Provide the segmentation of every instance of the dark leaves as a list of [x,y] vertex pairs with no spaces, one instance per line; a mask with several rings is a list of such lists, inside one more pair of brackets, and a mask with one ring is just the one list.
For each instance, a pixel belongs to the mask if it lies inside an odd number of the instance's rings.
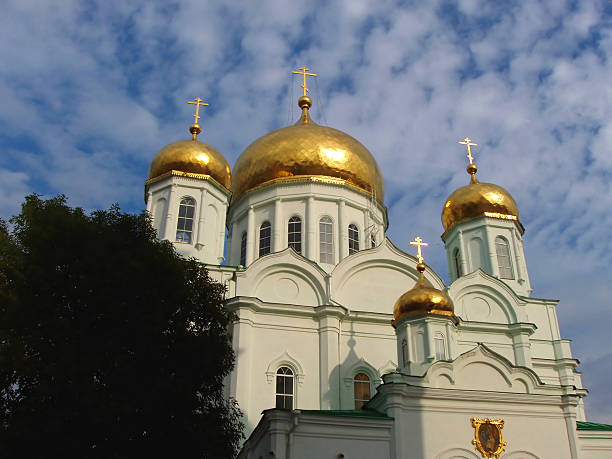
[[227,331],[233,318],[222,305],[223,286],[212,281],[203,267],[194,260],[184,260],[175,253],[170,243],[157,241],[147,215],[122,214],[117,206],[87,215],[80,209],[69,208],[63,195],[45,201],[34,195],[27,197],[21,213],[12,219],[12,230],[2,221],[0,227],[0,457],[111,457],[138,456],[233,457],[241,435],[238,406],[223,399],[221,382],[232,369],[233,357]]

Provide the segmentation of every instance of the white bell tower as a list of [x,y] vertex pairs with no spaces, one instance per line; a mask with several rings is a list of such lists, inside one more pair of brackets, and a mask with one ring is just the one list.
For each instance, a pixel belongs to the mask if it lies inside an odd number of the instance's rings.
[[197,135],[201,133],[201,127],[197,122],[199,118],[199,107],[206,104],[199,98],[187,103],[196,105],[195,121],[189,128],[193,139],[171,143],[158,152],[151,162],[148,179],[145,183],[145,201],[159,239],[164,239],[172,242],[179,253],[186,257],[194,257],[207,264],[220,265],[224,260],[225,222],[230,200],[231,175],[229,165],[221,153],[211,146],[197,140]]
[[529,296],[532,290],[530,284],[524,252],[522,236],[525,230],[519,219],[518,206],[508,191],[498,185],[479,182],[476,177],[477,167],[473,160],[470,147],[478,145],[467,138],[460,142],[467,146],[469,163],[467,170],[471,177],[469,184],[456,190],[446,201],[442,213],[442,221],[445,231],[442,237],[446,247],[451,282],[462,276],[480,269],[489,274],[504,281],[519,295]]

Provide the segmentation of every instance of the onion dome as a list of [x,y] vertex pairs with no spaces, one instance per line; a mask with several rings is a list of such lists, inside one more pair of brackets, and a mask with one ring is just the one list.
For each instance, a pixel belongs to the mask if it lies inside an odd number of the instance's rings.
[[374,196],[382,204],[384,197],[384,184],[381,172],[374,158],[367,148],[354,138],[340,130],[316,124],[310,117],[309,110],[313,101],[305,95],[298,99],[298,105],[302,110],[301,116],[295,125],[276,130],[261,137],[248,146],[239,158],[233,170],[232,199],[235,203],[247,192],[258,187],[282,181],[328,181],[347,184]]
[[154,156],[149,169],[149,180],[159,177],[167,173],[194,174],[201,176],[209,176],[229,191],[231,184],[231,171],[227,161],[220,152],[213,147],[197,140],[197,136],[201,131],[200,125],[196,122],[191,125],[189,129],[192,134],[192,140],[183,140],[172,143],[163,148]]
[[444,292],[434,287],[424,276],[426,266],[421,260],[417,265],[417,270],[419,273],[419,277],[413,288],[401,295],[394,305],[394,313],[393,325],[405,317],[424,314],[448,316],[454,317],[454,305],[450,297]]
[[517,221],[522,232],[523,228],[519,220],[518,206],[509,192],[500,186],[489,183],[480,183],[476,177],[477,167],[473,162],[470,154],[471,161],[466,170],[471,176],[470,183],[454,191],[445,202],[441,218],[446,234],[455,224],[482,216]]

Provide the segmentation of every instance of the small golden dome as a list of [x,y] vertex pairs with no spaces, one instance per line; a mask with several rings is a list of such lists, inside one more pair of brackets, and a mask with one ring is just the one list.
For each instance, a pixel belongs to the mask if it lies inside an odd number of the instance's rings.
[[450,297],[444,292],[434,287],[424,276],[425,266],[423,263],[418,263],[417,268],[419,273],[419,277],[413,288],[401,295],[394,305],[394,319],[392,323],[394,325],[401,319],[407,316],[423,314],[428,314],[450,316],[454,316],[454,305]]
[[442,223],[446,233],[457,223],[481,216],[486,216],[503,219],[514,220],[518,221],[518,207],[515,201],[507,190],[498,185],[487,183],[482,183],[477,180],[476,175],[477,168],[475,164],[469,164],[467,170],[471,176],[471,180],[469,184],[454,191],[446,201],[442,213]]
[[172,170],[181,172],[208,175],[224,187],[229,190],[231,185],[231,172],[228,164],[226,160],[220,152],[211,146],[196,140],[182,140],[170,144],[161,149],[155,156],[150,164],[149,173],[149,179],[155,178]]
[[256,140],[242,153],[233,169],[232,200],[235,203],[249,190],[273,181],[326,178],[339,179],[375,196],[381,204],[384,199],[384,184],[381,172],[372,154],[358,141],[349,135],[339,130],[314,123],[310,118],[308,110],[312,104],[310,97],[304,96],[299,99],[298,104],[302,110],[302,116],[295,125],[279,129],[265,135]]

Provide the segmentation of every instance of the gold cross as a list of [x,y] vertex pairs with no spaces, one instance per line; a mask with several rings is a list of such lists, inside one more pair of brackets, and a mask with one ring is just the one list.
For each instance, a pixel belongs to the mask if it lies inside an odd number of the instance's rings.
[[428,246],[428,243],[424,242],[421,237],[417,236],[414,241],[410,241],[411,246],[412,245],[416,245],[417,246],[418,260],[419,263],[423,263],[422,251],[422,247],[427,246]]
[[304,94],[302,95],[306,96],[308,91],[308,89],[306,85],[306,76],[310,76],[315,77],[318,75],[313,73],[308,73],[309,69],[305,67],[304,67],[297,69],[301,71],[292,71],[292,74],[298,74],[303,75],[303,84],[300,86],[303,88]]
[[467,156],[470,162],[470,164],[473,164],[473,159],[474,159],[471,153],[471,146],[478,146],[478,144],[474,143],[473,144],[471,140],[469,137],[465,137],[464,141],[460,141],[457,143],[462,144],[467,146],[468,152]]
[[188,101],[188,104],[192,104],[196,105],[196,110],[194,115],[194,123],[197,124],[200,117],[199,114],[199,107],[202,106],[208,106],[209,104],[202,101],[202,99],[198,97],[197,97],[192,101]]

